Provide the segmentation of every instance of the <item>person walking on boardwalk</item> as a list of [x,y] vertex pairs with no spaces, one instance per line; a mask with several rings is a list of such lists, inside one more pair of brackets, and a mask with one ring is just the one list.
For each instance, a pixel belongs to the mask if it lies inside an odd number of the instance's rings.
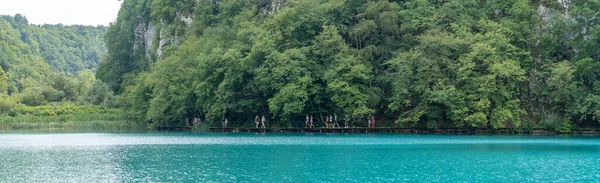
[[259,122],[260,118],[259,120],[259,115],[256,115],[255,120],[255,128],[258,128]]
[[306,114],[305,128],[308,128],[309,126],[310,119],[308,114]]
[[265,123],[266,119],[264,115],[262,117],[261,123],[262,122],[261,128],[266,128]]
[[334,124],[333,126],[335,129],[336,125],[339,129],[340,127],[340,126],[337,119],[337,115],[334,113]]
[[372,116],[371,117],[371,127],[374,128],[375,126],[375,119],[374,115]]
[[313,122],[313,117],[311,114],[310,118],[310,122],[309,127],[312,128],[314,127]]
[[325,128],[329,128],[329,126],[330,116],[326,116],[325,123]]
[[372,115],[369,114],[367,117],[367,120],[368,128],[371,128],[371,122],[372,124],[371,118],[372,120]]
[[223,128],[227,128],[228,120],[226,117],[225,119],[222,125],[223,125]]
[[348,119],[349,121],[348,115],[345,115],[343,121],[344,119],[345,128],[348,128]]
[[333,122],[333,118],[330,114],[329,117],[329,123],[331,127],[331,128],[335,127],[335,124]]

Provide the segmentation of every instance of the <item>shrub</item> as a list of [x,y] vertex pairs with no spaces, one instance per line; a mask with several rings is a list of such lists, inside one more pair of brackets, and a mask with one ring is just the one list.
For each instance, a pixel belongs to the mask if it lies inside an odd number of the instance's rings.
[[562,123],[559,129],[557,130],[561,133],[571,133],[573,128],[574,128],[574,126],[568,118],[564,118],[562,121]]
[[545,118],[543,118],[540,122],[541,127],[546,129],[553,130],[557,130],[562,126],[562,122],[561,118],[555,115],[550,115]]
[[0,115],[14,115],[16,109],[18,105],[17,103],[7,98],[1,97],[0,98]]
[[24,93],[21,94],[21,102],[26,105],[31,106],[36,106],[45,104],[46,102],[42,89],[38,87],[33,87],[35,88],[29,88],[25,89]]

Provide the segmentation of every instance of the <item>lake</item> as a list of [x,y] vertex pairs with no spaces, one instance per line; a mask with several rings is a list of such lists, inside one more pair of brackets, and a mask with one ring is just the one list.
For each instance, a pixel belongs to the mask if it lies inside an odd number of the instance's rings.
[[398,135],[394,134],[331,134],[191,133],[84,133],[2,132],[0,136],[0,182],[551,182],[594,182],[600,180],[600,138],[588,137],[493,136]]

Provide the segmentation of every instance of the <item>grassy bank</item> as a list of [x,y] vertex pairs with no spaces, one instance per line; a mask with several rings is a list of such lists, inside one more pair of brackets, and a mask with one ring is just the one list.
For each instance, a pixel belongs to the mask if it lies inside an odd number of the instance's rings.
[[120,108],[108,108],[103,106],[85,105],[79,105],[68,102],[37,106],[28,106],[16,104],[8,106],[4,106],[0,105],[0,120],[0,130],[138,130],[147,129],[147,124],[143,122],[136,122],[128,120]]
[[124,116],[117,114],[105,113],[107,114],[70,114],[51,116],[43,116],[23,115],[14,117],[8,116],[0,116],[0,130],[138,130],[147,129],[146,123],[142,122],[135,122],[126,120]]

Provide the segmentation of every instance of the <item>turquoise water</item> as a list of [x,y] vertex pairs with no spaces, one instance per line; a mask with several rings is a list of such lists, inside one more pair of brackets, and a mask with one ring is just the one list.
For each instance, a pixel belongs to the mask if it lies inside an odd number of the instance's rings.
[[552,182],[595,182],[600,180],[600,138],[580,137],[475,136],[398,135],[376,134],[249,134],[138,133],[129,134],[109,133],[0,133],[0,182]]

